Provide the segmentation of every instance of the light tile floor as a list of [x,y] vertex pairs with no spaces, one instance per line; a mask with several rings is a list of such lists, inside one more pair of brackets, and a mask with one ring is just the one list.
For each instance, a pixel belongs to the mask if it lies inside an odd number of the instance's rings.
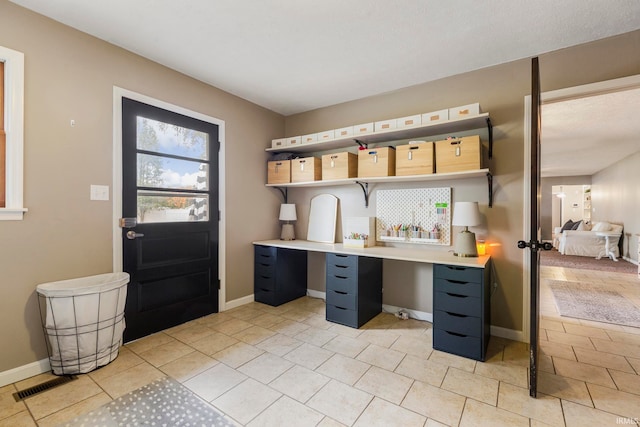
[[0,388],[0,426],[53,426],[91,410],[163,376],[172,376],[241,425],[256,426],[502,426],[596,426],[637,425],[640,414],[640,329],[560,317],[545,279],[607,283],[640,306],[640,281],[634,276],[546,267],[542,269],[540,336],[539,398],[531,399],[528,393],[528,345],[492,336],[485,364],[433,350],[431,324],[411,319],[404,321],[384,312],[358,330],[324,321],[324,301],[306,297],[276,308],[254,303],[172,328],[124,346],[114,363],[82,376],[78,380],[15,403],[11,394],[53,376],[45,374]]

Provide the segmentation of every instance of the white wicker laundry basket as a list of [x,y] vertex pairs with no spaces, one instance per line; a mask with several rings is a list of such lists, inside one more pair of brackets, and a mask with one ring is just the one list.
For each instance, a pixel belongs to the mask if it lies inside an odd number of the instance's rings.
[[41,284],[37,288],[42,324],[47,343],[51,368],[55,375],[64,375],[86,373],[109,363],[117,357],[125,327],[124,312],[129,274],[123,272],[104,274]]

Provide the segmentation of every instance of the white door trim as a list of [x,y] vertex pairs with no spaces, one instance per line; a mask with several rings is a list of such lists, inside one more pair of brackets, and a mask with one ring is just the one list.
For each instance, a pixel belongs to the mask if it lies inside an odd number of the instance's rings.
[[[627,77],[578,86],[541,93],[541,105],[600,94],[627,90],[640,87],[640,74]],[[523,215],[523,235],[525,241],[530,241],[529,231],[530,227],[530,204],[529,195],[531,183],[529,171],[531,166],[530,149],[531,130],[530,126],[531,116],[531,95],[526,95],[524,101],[525,112],[524,117],[524,183],[523,188],[524,192]],[[523,337],[527,343],[530,338],[529,330],[530,324],[530,293],[531,289],[530,276],[530,258],[527,251],[523,251]],[[543,138],[544,123],[542,123],[541,138]]]
[[[226,241],[225,230],[226,217],[225,210],[225,122],[222,120],[134,92],[114,86],[113,95],[113,172],[112,188],[113,202],[112,235],[113,257],[113,272],[121,272],[123,268],[122,255],[121,230],[118,223],[122,210],[122,98],[125,97],[157,107],[217,125],[219,129],[219,140],[220,144],[219,159],[219,178],[218,206],[220,211],[218,257],[218,272],[220,281],[219,302],[219,311],[224,311],[226,298],[225,241]],[[212,218],[217,214],[212,212]]]

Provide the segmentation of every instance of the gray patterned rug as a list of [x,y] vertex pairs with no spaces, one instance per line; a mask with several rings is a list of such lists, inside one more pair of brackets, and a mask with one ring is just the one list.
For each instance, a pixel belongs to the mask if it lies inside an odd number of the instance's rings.
[[561,316],[590,320],[634,327],[640,327],[640,308],[617,292],[604,289],[597,285],[586,283],[549,280],[549,285],[554,295],[557,308]]
[[123,396],[87,414],[78,417],[63,425],[70,427],[104,427],[127,426],[185,426],[217,426],[226,427],[235,425],[214,408],[179,383],[169,378],[163,378]]

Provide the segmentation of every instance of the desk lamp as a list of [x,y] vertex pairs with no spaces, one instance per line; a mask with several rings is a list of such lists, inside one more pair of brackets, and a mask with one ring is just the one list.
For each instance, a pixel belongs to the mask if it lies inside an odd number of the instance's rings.
[[297,219],[295,204],[281,204],[279,218],[279,220],[286,222],[282,226],[282,230],[280,240],[295,240],[294,225],[289,222],[298,220]]
[[457,234],[454,251],[454,255],[461,257],[478,257],[476,244],[475,233],[469,231],[467,227],[481,224],[481,218],[477,202],[455,202],[454,207],[452,225],[457,226],[463,226],[464,230]]

